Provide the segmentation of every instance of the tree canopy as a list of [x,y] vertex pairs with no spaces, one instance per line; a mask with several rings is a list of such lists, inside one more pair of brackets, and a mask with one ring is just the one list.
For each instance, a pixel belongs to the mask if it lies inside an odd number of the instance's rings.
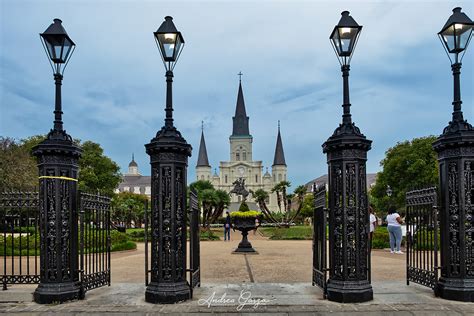
[[[438,166],[436,153],[432,148],[432,143],[436,140],[436,136],[427,136],[429,137],[416,138],[410,141],[399,142],[393,147],[388,149],[384,158],[380,164],[383,170],[377,174],[377,180],[375,185],[370,191],[371,203],[373,203],[376,209],[382,212],[386,212],[389,205],[393,205],[398,208],[403,208],[405,205],[405,195],[407,191],[428,186],[436,186],[438,183]],[[392,191],[392,197],[387,197],[387,185],[389,185]]]
[[[17,189],[24,190],[33,188],[38,186],[38,172],[36,158],[31,154],[32,148],[44,140],[45,135],[37,135],[18,141],[8,137],[0,137],[0,190],[11,189]],[[102,193],[111,195],[121,180],[120,168],[117,164],[104,154],[103,150],[99,144],[89,141],[80,144],[80,140],[74,140],[83,150],[79,163],[80,168],[78,185],[80,190],[91,191],[95,191],[100,190]]]
[[115,188],[117,187],[121,180],[120,166],[107,156],[105,156],[103,150],[100,145],[91,141],[86,141],[80,145],[83,151],[79,164],[80,169],[79,176],[79,190],[94,191],[100,190],[102,193],[112,195]]
[[112,220],[126,226],[130,229],[132,220],[135,224],[135,227],[141,227],[144,217],[144,213],[145,203],[148,199],[146,195],[141,194],[137,194],[129,192],[120,192],[113,197],[111,202],[112,206]]
[[36,141],[34,137],[18,141],[8,137],[0,137],[0,191],[11,189],[20,190],[30,190],[33,188],[38,186],[38,172],[36,160],[31,155],[31,148],[37,144],[32,144]]

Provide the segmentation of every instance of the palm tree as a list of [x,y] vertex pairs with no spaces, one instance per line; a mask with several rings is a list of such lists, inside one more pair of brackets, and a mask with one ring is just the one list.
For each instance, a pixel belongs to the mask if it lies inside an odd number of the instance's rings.
[[299,214],[300,213],[303,206],[304,197],[305,197],[307,191],[306,186],[302,185],[300,185],[294,190],[294,194],[297,198],[298,204],[298,209],[290,220],[289,222],[292,223],[294,220]]
[[281,213],[281,197],[280,195],[281,187],[280,183],[278,183],[271,189],[271,193],[276,193],[277,197],[277,203],[280,211]]
[[266,217],[268,220],[274,223],[277,223],[277,221],[269,210],[266,204],[266,200],[268,199],[269,195],[266,191],[262,189],[259,189],[255,191],[256,192],[251,191],[253,197],[258,204],[262,212]]
[[211,223],[215,223],[217,220],[222,214],[225,208],[227,208],[230,204],[230,197],[228,193],[225,191],[219,189],[215,191],[215,200],[214,211],[211,217],[210,222]]
[[200,201],[202,205],[203,213],[203,223],[205,227],[209,228],[210,223],[209,220],[211,218],[213,211],[213,209],[217,201],[215,190],[211,189],[206,189],[200,192]]

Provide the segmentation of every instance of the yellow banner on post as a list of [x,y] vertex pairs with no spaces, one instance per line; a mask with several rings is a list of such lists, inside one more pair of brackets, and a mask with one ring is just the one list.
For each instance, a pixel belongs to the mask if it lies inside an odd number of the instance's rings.
[[74,181],[77,182],[78,180],[79,179],[69,178],[71,177],[57,176],[40,176],[39,179],[58,179],[70,181]]

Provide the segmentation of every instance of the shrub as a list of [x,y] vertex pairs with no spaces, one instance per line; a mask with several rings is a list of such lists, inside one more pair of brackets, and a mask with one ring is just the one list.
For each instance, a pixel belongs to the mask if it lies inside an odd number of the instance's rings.
[[[239,211],[237,212],[248,212],[250,210],[248,206],[245,202],[242,202],[239,208]],[[235,211],[234,213],[236,213]]]
[[220,238],[214,234],[211,230],[201,230],[200,233],[200,240],[203,241],[209,241],[220,240]]
[[232,212],[230,215],[232,219],[237,218],[255,218],[260,217],[262,213],[258,211],[249,211],[251,210],[243,212],[241,211],[236,212]]

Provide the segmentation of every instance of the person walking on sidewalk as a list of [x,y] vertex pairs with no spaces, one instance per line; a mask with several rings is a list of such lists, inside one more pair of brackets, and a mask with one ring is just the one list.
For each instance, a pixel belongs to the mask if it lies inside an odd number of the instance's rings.
[[227,210],[226,214],[227,214],[224,226],[224,241],[230,241],[230,236],[231,222],[231,218],[229,213]]
[[391,206],[388,211],[387,220],[387,228],[389,233],[391,253],[402,254],[404,253],[400,249],[402,238],[402,230],[401,228],[402,220],[400,216],[397,212],[395,207]]

